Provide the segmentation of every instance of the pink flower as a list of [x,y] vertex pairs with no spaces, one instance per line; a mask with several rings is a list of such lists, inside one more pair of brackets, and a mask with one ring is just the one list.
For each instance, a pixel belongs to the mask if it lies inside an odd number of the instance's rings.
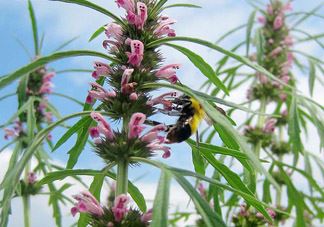
[[169,17],[160,17],[160,20],[158,22],[159,24],[157,28],[153,32],[155,36],[161,37],[166,35],[170,37],[174,37],[176,34],[175,35],[175,30],[170,28],[170,25],[174,24],[177,21],[167,18]]
[[275,57],[282,52],[283,48],[282,50],[282,47],[278,46],[280,47],[277,47],[273,50],[272,51],[270,54],[271,57]]
[[267,208],[268,214],[274,219],[276,216],[276,212],[270,208]]
[[273,14],[273,10],[272,5],[268,4],[267,7],[267,12],[270,16],[271,15]]
[[170,81],[170,82],[174,84],[175,83],[179,80],[178,79],[176,75],[176,69],[179,69],[180,65],[181,64],[169,64],[171,65],[167,65],[161,68],[155,73],[156,77],[166,79]]
[[158,124],[160,125],[157,125],[150,130],[144,135],[140,138],[142,141],[148,143],[147,147],[153,152],[159,150],[164,151],[163,155],[162,156],[163,158],[167,158],[170,157],[171,153],[170,148],[166,146],[165,146],[161,144],[167,142],[167,141],[164,136],[161,136],[157,133],[161,132],[165,132],[167,130],[167,126],[163,124]]
[[47,101],[43,100],[39,103],[38,110],[39,112],[44,113],[48,105]]
[[90,115],[94,121],[98,122],[98,131],[103,134],[105,135],[105,136],[108,140],[112,140],[115,136],[114,133],[111,128],[109,124],[103,117],[100,113],[92,112]]
[[111,23],[106,26],[105,27],[105,33],[108,38],[113,38],[117,40],[119,40],[121,37],[123,33],[122,31],[122,27],[119,25],[115,23]]
[[285,37],[284,40],[284,44],[287,46],[292,46],[293,44],[293,40],[292,36],[289,35]]
[[131,117],[130,121],[128,125],[129,128],[128,137],[130,139],[138,137],[140,135],[144,128],[142,125],[145,122],[146,118],[145,114],[141,113],[134,113]]
[[37,178],[36,174],[34,172],[30,172],[28,173],[27,182],[29,184],[34,184],[36,182]]
[[141,221],[145,223],[146,223],[152,220],[153,209],[149,209],[148,211],[141,216]]
[[85,103],[86,102],[88,104],[92,104],[94,102],[94,98],[90,95],[87,95]]
[[249,211],[247,209],[245,204],[241,204],[240,206],[240,210],[239,214],[244,217],[249,215]]
[[55,73],[53,72],[49,72],[51,73],[47,73],[44,77],[43,75],[42,82],[44,83],[52,81],[51,80],[55,75]]
[[281,10],[285,11],[289,11],[293,10],[293,8],[291,2],[287,2],[283,7],[283,9]]
[[171,151],[170,147],[165,146],[160,144],[160,142],[158,141],[154,142],[153,142],[146,146],[152,151],[154,151],[159,150],[164,152],[162,156],[162,158],[166,159],[170,157],[171,155]]
[[287,94],[283,93],[280,93],[279,96],[280,100],[284,102],[284,100],[285,102],[287,98]]
[[282,117],[287,117],[288,115],[288,110],[286,108],[285,110],[281,112]]
[[16,121],[15,124],[14,129],[4,128],[4,132],[5,132],[4,138],[7,140],[11,137],[13,138],[18,137],[20,133],[22,130],[22,125],[20,121]]
[[137,2],[137,13],[139,17],[139,19],[136,25],[137,25],[138,29],[143,29],[143,27],[146,21],[148,16],[147,13],[147,7],[145,3],[141,2]]
[[138,40],[132,40],[130,44],[131,50],[131,52],[126,52],[126,53],[128,57],[128,63],[134,66],[139,66],[141,63],[143,59],[144,50],[144,46],[142,42]]
[[268,82],[268,78],[263,74],[259,72],[257,72],[256,75],[261,84],[266,84]]
[[287,55],[287,60],[289,64],[292,64],[293,63],[294,57],[292,52],[288,52]]
[[141,2],[137,2],[137,14],[132,10],[127,11],[127,15],[126,18],[130,24],[134,24],[137,28],[142,30],[147,19],[147,7],[145,3]]
[[273,44],[274,42],[274,41],[271,37],[268,41],[269,44]]
[[104,213],[104,211],[97,200],[96,199],[90,192],[86,191],[85,191],[80,194],[76,195],[75,195],[72,197],[78,201],[75,205],[71,210],[72,216],[75,216],[77,212],[83,213],[87,213],[91,215],[94,215],[99,217],[103,215]]
[[283,75],[285,76],[281,76],[280,78],[285,84],[289,84],[288,83],[290,79],[289,75]]
[[135,10],[135,5],[133,0],[116,0],[115,2],[117,3],[118,7],[122,7],[123,8],[127,11],[131,11],[134,12]]
[[121,92],[125,94],[129,94],[133,92],[134,92],[134,88],[137,84],[135,82],[131,83],[129,83],[129,81],[134,70],[135,69],[125,69],[122,76],[121,83]]
[[45,120],[49,123],[53,122],[53,114],[50,112],[45,112],[44,114]]
[[48,81],[44,83],[43,83],[40,88],[39,91],[40,94],[48,94],[52,93],[53,83],[52,83]]
[[134,92],[129,95],[129,99],[132,101],[136,101],[138,98],[138,97],[137,93]]
[[89,128],[89,133],[92,138],[96,138],[100,136],[100,132],[98,127],[93,127]]
[[7,141],[11,136],[13,138],[18,136],[14,130],[8,128],[4,128],[5,133],[4,137]]
[[263,16],[259,16],[258,18],[258,22],[263,25],[267,24],[266,23],[266,18]]
[[[109,92],[102,87],[102,86],[95,82],[93,82],[89,84],[93,85],[92,86],[92,90],[88,91],[88,97],[89,95],[92,99],[89,99],[89,101],[93,101],[91,100],[94,99],[102,100],[106,100],[112,97],[115,97],[116,95],[115,91],[113,91]],[[91,103],[93,102],[89,102]]]
[[165,110],[171,110],[172,108],[172,102],[167,98],[173,98],[178,96],[178,93],[176,92],[168,92],[148,101],[146,104],[150,106],[153,106],[158,104],[162,104]]
[[276,30],[280,29],[283,25],[283,17],[281,14],[279,15],[275,18],[273,25],[273,28]]
[[277,121],[276,119],[271,118],[269,119],[265,122],[265,125],[263,129],[263,132],[268,133],[272,133],[274,132]]
[[95,71],[92,73],[92,77],[96,79],[97,79],[101,76],[107,76],[111,73],[111,69],[110,66],[104,63],[97,61],[95,62],[94,63],[94,67]]
[[198,190],[201,196],[202,197],[206,199],[206,194],[207,196],[206,191],[206,190],[203,184],[201,183],[199,183],[198,186]]
[[115,221],[120,222],[124,217],[127,214],[128,210],[127,206],[129,202],[129,199],[127,195],[123,194],[121,194],[115,198],[114,205],[112,208],[112,211],[114,215],[115,219]]
[[110,47],[110,51],[113,52],[117,52],[119,47],[120,47],[120,43],[116,41],[110,40],[104,40],[102,45],[104,45],[102,46],[106,49],[108,49],[108,47]]

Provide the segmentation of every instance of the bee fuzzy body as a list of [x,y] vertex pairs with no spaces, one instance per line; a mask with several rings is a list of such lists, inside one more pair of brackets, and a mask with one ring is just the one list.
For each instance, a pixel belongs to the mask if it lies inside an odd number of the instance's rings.
[[196,132],[201,121],[204,119],[205,113],[202,107],[198,101],[188,96],[183,95],[173,101],[174,106],[173,109],[180,111],[180,116],[175,124],[168,127],[168,132],[166,137],[169,143],[179,143],[184,141],[189,138],[192,134]]

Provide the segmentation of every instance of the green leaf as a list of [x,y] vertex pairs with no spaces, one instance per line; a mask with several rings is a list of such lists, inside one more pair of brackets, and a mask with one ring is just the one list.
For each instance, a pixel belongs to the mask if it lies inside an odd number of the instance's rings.
[[224,144],[228,147],[232,149],[238,150],[239,148],[239,146],[235,139],[231,137],[231,136],[222,126],[218,124],[214,124],[214,129],[218,132],[219,136]]
[[323,3],[320,4],[312,9],[312,10],[306,13],[305,14],[304,16],[294,23],[291,27],[294,28],[296,27],[311,16],[315,14],[323,5]]
[[287,195],[291,202],[294,203],[296,212],[296,227],[306,227],[306,224],[304,218],[305,205],[304,200],[301,194],[294,186],[286,172],[281,166],[278,166],[281,174],[287,186]]
[[[84,175],[87,176],[99,176],[104,175],[116,180],[116,174],[111,172],[107,171],[115,165],[113,162],[113,164],[107,167],[103,170],[102,171],[87,169],[68,169],[57,171],[51,172],[49,173],[37,183],[37,186],[41,186],[55,181],[57,180],[61,180],[67,177],[80,176]],[[145,212],[147,208],[146,207],[146,203],[144,197],[141,193],[139,189],[131,182],[129,180],[128,185],[128,192],[131,196],[142,212]]]
[[200,142],[197,148],[197,143],[196,143],[190,139],[187,139],[193,142],[191,143],[187,143],[191,146],[192,152],[192,159],[195,171],[200,174],[205,175],[205,166],[204,161],[200,153]]
[[68,169],[72,169],[75,165],[76,164],[81,153],[88,139],[89,133],[88,128],[95,122],[91,119],[87,118],[87,119],[86,123],[84,123],[82,128],[79,128],[77,139],[74,146],[68,151],[69,157],[66,168]]
[[105,31],[105,28],[106,27],[102,26],[96,30],[89,39],[88,41],[90,42],[100,35],[102,33]]
[[74,37],[71,39],[63,43],[54,50],[53,52],[57,52],[57,51],[61,50],[70,44],[74,41],[79,38],[79,36],[75,36],[77,37]]
[[117,22],[122,25],[125,25],[124,21],[122,20],[117,16],[104,8],[93,3],[85,0],[50,0],[53,1],[58,1],[68,3],[76,4],[90,8],[95,10],[106,15]]
[[310,60],[309,63],[309,91],[311,96],[313,96],[314,84],[316,76],[316,69],[313,61]]
[[254,10],[250,15],[248,20],[246,32],[246,55],[248,58],[249,54],[250,44],[251,37],[251,33],[253,28],[256,12],[256,10]]
[[65,58],[79,56],[94,56],[103,58],[109,60],[113,62],[119,63],[119,60],[116,59],[105,54],[98,52],[86,50],[75,50],[71,51],[57,52],[48,56],[42,57],[35,60],[29,64],[8,75],[4,76],[0,78],[0,88],[2,88],[7,85],[11,83],[15,80],[33,71],[39,67],[45,65],[50,62]]
[[53,213],[53,217],[55,220],[56,225],[57,227],[61,227],[62,225],[62,219],[61,210],[59,206],[59,198],[57,194],[57,190],[53,184],[51,182],[48,186],[50,193],[49,201],[49,205],[52,205]]
[[35,128],[36,128],[36,120],[34,106],[34,101],[33,97],[30,97],[31,101],[32,100],[29,104],[27,111],[27,133],[28,139],[30,142],[31,143],[33,141]]
[[221,42],[223,40],[230,35],[234,34],[233,33],[238,31],[243,28],[247,26],[247,24],[242,24],[244,25],[240,25],[230,30],[223,35],[219,38],[217,40],[215,43],[217,44]]
[[84,105],[84,103],[74,98],[64,94],[54,92],[52,93],[51,94],[51,95],[56,96],[62,97],[72,101],[82,106]]
[[[204,151],[202,151],[203,156],[204,156],[209,163],[221,174],[232,187],[240,190],[248,194],[253,195],[253,194],[242,181],[238,175],[232,171],[225,165],[220,162],[210,153],[208,153]],[[264,210],[265,213],[267,214],[268,213]]]
[[151,226],[162,227],[167,227],[168,225],[168,213],[169,201],[170,187],[171,177],[169,172],[167,171],[162,171],[161,174],[154,201],[153,206],[153,214]]
[[203,199],[199,193],[196,190],[184,177],[179,174],[175,174],[175,178],[177,181],[187,193],[190,197],[195,205],[196,208],[198,212],[201,216],[204,221],[204,224],[208,227],[219,227],[223,226],[226,227],[226,225],[222,219],[222,217],[217,214],[218,213],[213,212],[209,205],[207,201]]
[[12,93],[10,94],[5,95],[1,97],[0,96],[0,101],[5,100],[5,99],[16,95],[16,93]]
[[206,63],[202,57],[196,54],[190,50],[186,48],[173,44],[168,43],[164,45],[166,45],[172,47],[182,53],[186,56],[187,56],[190,61],[212,82],[218,87],[222,90],[228,95],[229,95],[228,91],[226,87],[222,82],[217,76],[211,66],[207,63]]
[[26,95],[27,86],[29,75],[27,75],[23,77],[19,82],[18,89],[17,87],[18,104],[18,108],[20,108],[26,101],[27,100]]
[[177,36],[179,37],[171,37],[159,39],[150,43],[145,47],[150,48],[160,45],[165,44],[163,45],[168,45],[170,41],[186,41],[199,44],[210,48],[226,55],[260,72],[267,76],[273,80],[276,81],[285,87],[287,87],[293,90],[295,90],[296,89],[292,86],[286,84],[274,75],[268,71],[263,67],[253,62],[247,58],[236,54],[221,47],[210,42],[201,39],[188,37],[183,37]]
[[192,4],[184,4],[180,3],[178,4],[174,4],[163,7],[163,11],[165,9],[177,7],[181,7],[192,8],[202,8],[201,6]]
[[[176,174],[182,176],[187,176],[194,177],[200,180],[208,182],[211,184],[215,185],[215,186],[235,193],[245,199],[246,202],[254,207],[261,212],[264,208],[265,207],[269,207],[269,205],[258,200],[256,197],[246,193],[240,190],[236,189],[233,188],[214,179],[209,178],[205,176],[187,170],[171,167],[159,162],[153,160],[149,160],[144,158],[137,158],[134,157],[130,159],[137,162],[141,162],[149,164],[161,169],[162,170],[169,170],[174,175]],[[277,212],[284,213],[280,210],[275,208],[271,208]],[[268,220],[271,221],[271,219]]]
[[36,56],[40,54],[39,49],[38,32],[36,19],[34,11],[32,4],[30,0],[28,0],[28,8],[31,22],[32,26],[33,36],[34,44],[35,54]]
[[6,173],[5,173],[1,183],[0,186],[0,191],[6,187],[8,183],[11,183],[8,180],[10,175],[14,168],[17,162],[22,149],[22,143],[19,141],[14,141],[17,142],[11,154]]
[[8,181],[8,185],[4,188],[3,192],[2,203],[2,208],[0,216],[0,226],[4,226],[7,221],[8,216],[10,211],[10,205],[11,199],[18,184],[21,175],[26,165],[29,161],[34,153],[36,152],[38,147],[47,136],[50,131],[54,128],[59,125],[63,122],[69,119],[80,116],[89,115],[92,111],[84,111],[84,112],[72,114],[65,117],[51,124],[47,127],[38,132],[31,144],[26,150],[19,160],[6,179]]
[[91,123],[92,120],[91,117],[85,117],[81,119],[70,128],[66,131],[66,132],[59,140],[55,145],[52,151],[52,152],[59,148],[62,144],[63,144],[75,133],[81,129],[86,125],[90,125],[88,124]]
[[264,55],[264,53],[265,39],[263,35],[263,30],[261,28],[256,31],[256,38],[255,36],[256,42],[255,40],[256,44],[257,54],[257,60],[258,64],[263,65]]
[[301,141],[300,135],[301,131],[299,125],[299,117],[297,105],[296,95],[292,95],[292,98],[291,103],[289,109],[288,128],[289,139],[292,144],[293,150],[296,152],[303,152],[303,145]]
[[223,115],[217,111],[214,110],[216,109],[207,102],[207,101],[202,99],[198,96],[190,89],[185,87],[172,84],[160,83],[148,83],[144,85],[147,87],[166,87],[175,89],[180,91],[194,98],[199,101],[203,108],[206,113],[210,118],[212,120],[221,126],[228,135],[234,139],[236,143],[240,146],[241,150],[245,153],[254,166],[256,171],[261,171],[271,183],[275,186],[278,191],[280,188],[276,181],[273,178],[264,167],[263,167],[258,158],[251,150],[249,146],[242,136],[234,129],[229,120]]

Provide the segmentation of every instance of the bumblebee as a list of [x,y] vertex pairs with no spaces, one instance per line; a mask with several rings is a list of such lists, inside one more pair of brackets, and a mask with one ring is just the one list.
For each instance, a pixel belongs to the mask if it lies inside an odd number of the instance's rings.
[[[188,139],[192,135],[197,132],[197,130],[202,120],[206,119],[208,122],[208,119],[200,103],[195,99],[191,97],[186,95],[182,95],[174,98],[171,102],[170,110],[159,110],[163,113],[172,116],[179,116],[179,117],[175,124],[167,126],[167,133],[166,137],[168,142],[166,143],[179,143],[184,141]],[[223,114],[225,114],[224,110],[218,107],[215,108]],[[155,125],[161,123],[157,122],[154,122]]]
[[196,132],[201,122],[205,116],[205,112],[202,107],[200,103],[196,100],[186,95],[183,95],[173,101],[175,111],[179,111],[180,115],[177,121],[174,125],[169,125],[167,131],[167,137],[168,143],[179,143],[184,141]]

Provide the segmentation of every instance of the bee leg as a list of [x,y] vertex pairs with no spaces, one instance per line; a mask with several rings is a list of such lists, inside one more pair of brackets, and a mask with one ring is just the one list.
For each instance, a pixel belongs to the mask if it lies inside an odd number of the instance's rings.
[[162,109],[157,108],[158,111],[164,114],[171,116],[182,116],[183,114],[181,112],[177,111],[170,111]]
[[146,119],[145,122],[145,124],[152,126],[154,126],[162,124],[161,122],[150,120]]
[[[152,126],[154,126],[158,125],[163,124],[163,123],[156,121],[146,119],[145,122],[145,124]],[[174,127],[174,124],[170,124],[172,125],[166,125],[167,129],[164,131],[166,132],[170,131],[171,128]]]
[[197,129],[196,134],[196,147],[198,151],[200,150],[199,145],[200,142],[199,133]]

